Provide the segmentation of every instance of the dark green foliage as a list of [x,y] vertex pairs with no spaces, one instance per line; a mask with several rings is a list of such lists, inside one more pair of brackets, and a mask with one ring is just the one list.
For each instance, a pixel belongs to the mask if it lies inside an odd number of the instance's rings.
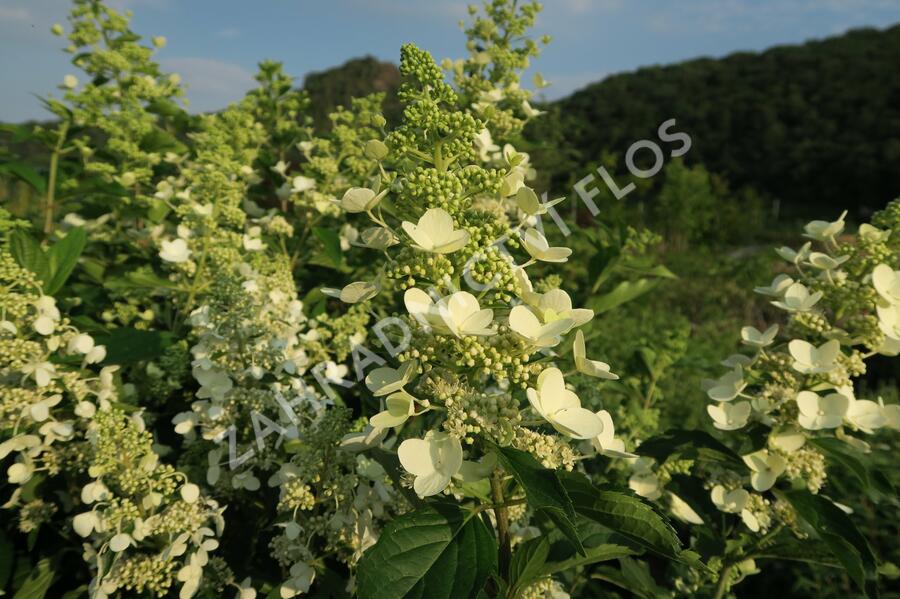
[[578,158],[553,158],[566,168],[554,171],[554,185],[564,185],[574,166],[579,178],[590,171],[589,166],[609,151],[622,155],[633,142],[642,139],[656,140],[656,128],[670,117],[678,120],[675,130],[689,132],[694,143],[685,160],[690,164],[702,163],[712,171],[726,176],[737,187],[749,185],[781,201],[793,213],[811,217],[831,208],[838,214],[844,207],[878,208],[895,196],[900,186],[900,171],[895,167],[900,157],[900,107],[896,100],[900,91],[900,25],[883,31],[865,29],[805,45],[777,47],[761,53],[737,53],[722,59],[700,59],[669,66],[643,68],[635,72],[612,76],[556,103],[557,110],[536,122],[532,137],[538,140],[549,130],[565,132],[565,146],[577,149]]

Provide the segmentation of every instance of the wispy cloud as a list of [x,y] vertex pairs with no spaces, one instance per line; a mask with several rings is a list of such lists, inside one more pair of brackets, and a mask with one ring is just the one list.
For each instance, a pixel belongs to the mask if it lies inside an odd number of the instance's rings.
[[30,12],[27,8],[19,6],[0,6],[0,22],[19,22],[28,21],[33,18]]
[[404,17],[423,17],[447,18],[462,19],[468,16],[467,3],[454,0],[429,0],[424,2],[420,0],[343,0],[348,4],[352,5],[354,10],[365,10],[377,13],[395,14]]
[[573,13],[579,15],[598,12],[612,12],[620,10],[624,5],[624,0],[559,0],[560,4],[567,13]]
[[228,27],[220,30],[215,33],[217,37],[225,39],[234,39],[239,38],[241,34],[240,30],[234,27]]
[[221,109],[242,97],[246,91],[254,87],[255,83],[252,72],[239,65],[202,57],[165,58],[160,62],[165,71],[178,73],[188,88],[187,96],[190,100],[190,108],[192,112],[201,112]]

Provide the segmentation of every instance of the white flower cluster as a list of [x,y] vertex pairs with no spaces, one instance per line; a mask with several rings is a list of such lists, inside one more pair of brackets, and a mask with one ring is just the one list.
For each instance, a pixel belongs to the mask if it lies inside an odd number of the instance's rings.
[[[60,514],[78,535],[86,539],[84,556],[94,570],[90,596],[102,598],[124,588],[162,592],[181,581],[180,597],[190,597],[199,585],[208,552],[216,548],[223,524],[217,502],[200,496],[199,488],[182,473],[160,462],[138,410],[128,417],[123,411],[115,376],[117,366],[94,367],[106,357],[105,348],[62,316],[53,297],[41,295],[41,288],[32,274],[19,267],[4,249],[0,253],[0,304],[4,316],[0,324],[0,382],[0,429],[5,440],[0,445],[0,459],[16,456],[6,473],[8,481],[17,487],[4,509],[21,509],[23,519],[35,502],[47,502],[53,494],[34,501],[38,489],[53,485],[58,478],[65,481],[52,509],[39,512],[31,508],[28,513]],[[23,530],[34,530],[46,522],[22,520]]]
[[[844,234],[844,214],[834,222],[814,221],[806,225],[804,234],[809,240],[798,250],[779,248],[776,252],[793,267],[793,272],[778,275],[769,286],[755,288],[756,292],[769,298],[772,305],[787,314],[787,324],[773,324],[763,332],[750,325],[741,330],[741,344],[751,351],[732,355],[722,363],[729,369],[720,379],[703,381],[703,390],[713,402],[706,408],[716,429],[731,432],[753,427],[765,432],[765,444],[742,457],[750,473],[747,481],[735,472],[713,473],[707,481],[713,504],[723,512],[739,514],[751,531],[765,531],[780,515],[764,495],[784,478],[817,494],[826,481],[825,460],[814,440],[830,435],[859,450],[869,452],[869,445],[858,436],[887,426],[900,431],[900,405],[856,397],[854,379],[865,373],[865,360],[876,354],[898,355],[896,320],[900,295],[900,260],[893,228],[880,229],[865,223],[854,236]],[[643,460],[632,478],[632,489],[653,499],[661,494],[662,481],[649,462]]]

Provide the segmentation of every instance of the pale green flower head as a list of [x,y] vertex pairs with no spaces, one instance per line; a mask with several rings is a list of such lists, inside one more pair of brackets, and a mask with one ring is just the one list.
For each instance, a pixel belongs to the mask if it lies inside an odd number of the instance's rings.
[[789,351],[794,360],[792,367],[803,374],[816,374],[830,372],[837,367],[837,360],[841,355],[840,342],[836,340],[830,340],[817,347],[807,341],[795,339],[788,344]]
[[801,391],[796,398],[799,411],[798,422],[805,429],[812,430],[833,429],[840,426],[850,406],[850,399],[842,393],[832,393],[823,397],[812,391]]
[[572,438],[579,439],[592,439],[603,433],[604,425],[600,416],[582,407],[580,400],[575,393],[566,388],[562,372],[556,368],[547,368],[538,376],[536,388],[527,388],[527,396],[530,404],[535,411],[558,431]]
[[456,229],[452,217],[444,210],[440,208],[431,208],[415,224],[404,220],[401,225],[403,229],[415,243],[414,247],[422,251],[440,254],[449,254],[462,248],[469,242],[469,233],[461,229]]
[[403,468],[415,477],[413,489],[421,497],[436,495],[445,489],[453,476],[459,472],[463,459],[463,452],[459,439],[446,433],[433,431],[428,431],[423,439],[406,439],[398,449],[398,457]]
[[747,423],[752,410],[750,402],[745,401],[730,403],[722,403],[715,405],[707,405],[707,411],[717,429],[726,431],[737,430],[744,427]]

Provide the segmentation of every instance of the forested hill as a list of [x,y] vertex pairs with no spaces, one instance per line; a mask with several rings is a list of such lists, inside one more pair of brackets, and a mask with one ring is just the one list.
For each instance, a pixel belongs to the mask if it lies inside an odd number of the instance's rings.
[[[654,139],[657,125],[670,118],[677,118],[677,130],[690,132],[694,145],[686,159],[688,163],[703,163],[710,171],[726,176],[733,185],[748,185],[783,202],[785,208],[816,205],[818,214],[829,215],[820,208],[857,207],[860,211],[883,206],[889,199],[900,196],[900,24],[885,30],[861,29],[841,36],[794,46],[776,47],[761,53],[737,53],[721,59],[700,59],[667,66],[651,67],[610,77],[555,103],[549,119],[534,133],[560,131],[573,151],[571,157],[579,167],[598,163],[604,150],[623,154],[629,145],[642,138]],[[564,173],[555,173],[555,183],[562,183]]]

